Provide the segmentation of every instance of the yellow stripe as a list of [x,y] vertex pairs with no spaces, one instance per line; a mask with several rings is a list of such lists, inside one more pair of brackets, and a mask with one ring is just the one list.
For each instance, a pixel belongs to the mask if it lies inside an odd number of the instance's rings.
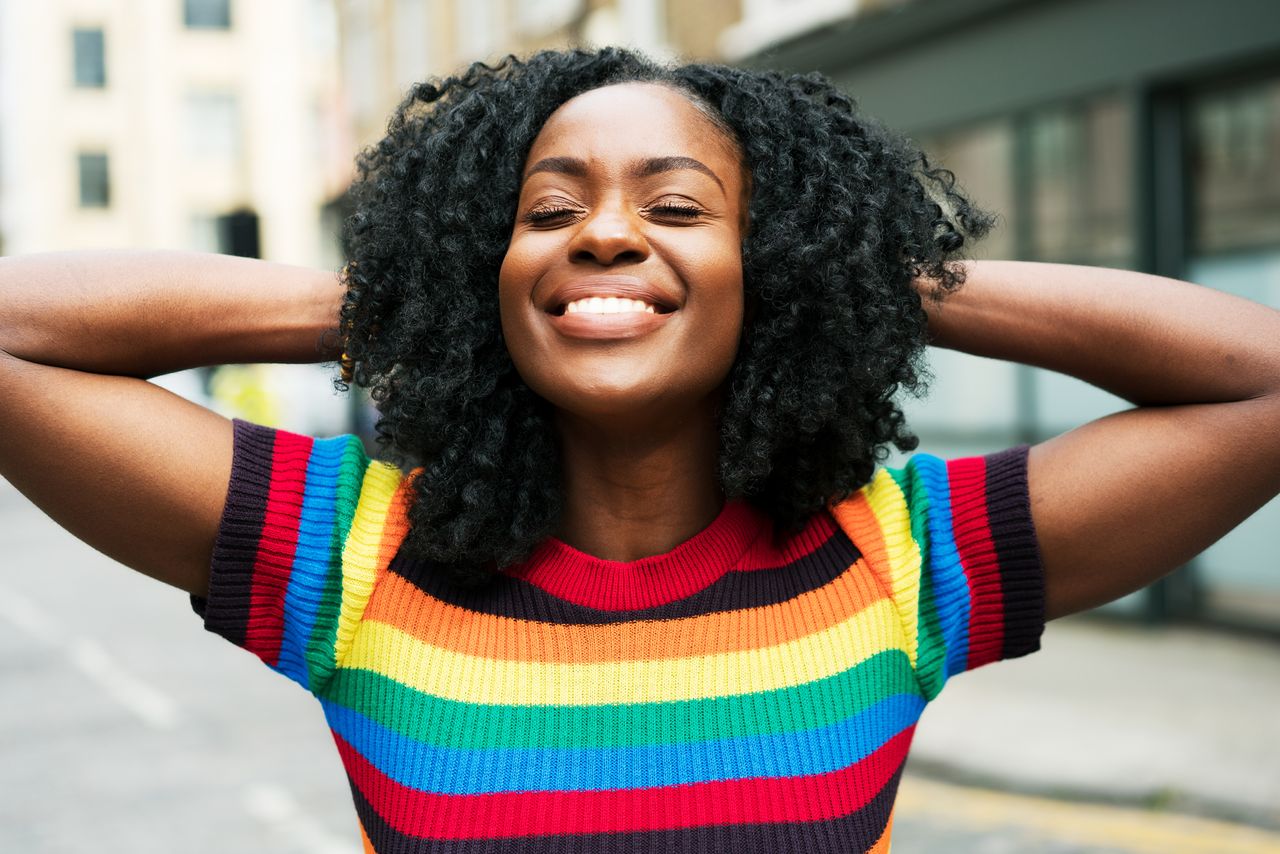
[[340,666],[352,644],[380,568],[378,564],[381,543],[391,503],[402,476],[398,468],[384,462],[372,462],[365,471],[354,519],[342,553],[342,595],[334,648],[334,664]]
[[[573,664],[500,660],[458,653],[428,644],[386,623],[365,621],[342,666],[371,670],[419,691],[460,702],[509,705],[587,705],[625,703],[666,702],[767,691],[806,683],[839,673],[884,650],[899,648],[901,637],[892,603],[882,598],[845,621],[820,632],[770,647],[703,656]],[[543,627],[545,646],[554,649],[566,642],[564,634],[551,625]],[[661,628],[653,627],[660,639]]]
[[890,474],[883,469],[878,469],[871,482],[861,489],[879,524],[888,558],[892,597],[897,606],[906,637],[906,652],[913,668],[917,662],[920,579],[922,564],[922,556],[918,545],[911,535],[910,513],[904,493]]

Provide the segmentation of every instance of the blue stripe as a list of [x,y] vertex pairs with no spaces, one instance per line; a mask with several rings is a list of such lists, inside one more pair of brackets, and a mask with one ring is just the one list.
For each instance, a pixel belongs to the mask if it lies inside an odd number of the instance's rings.
[[933,589],[933,601],[946,649],[945,678],[965,670],[968,653],[968,632],[971,608],[971,595],[954,536],[949,480],[945,461],[930,454],[916,454],[911,462],[928,494],[928,532],[930,562],[925,571],[930,572]]
[[277,670],[309,690],[315,690],[307,662],[307,650],[330,573],[340,560],[340,555],[333,553],[333,529],[336,519],[337,490],[342,474],[342,461],[349,442],[359,441],[351,436],[340,436],[329,439],[315,440],[308,462],[295,557],[286,594],[284,631]]
[[645,788],[754,777],[788,777],[828,773],[858,762],[918,720],[926,701],[915,693],[891,695],[846,720],[817,729],[698,742],[621,747],[460,749],[429,745],[401,735],[343,706],[321,699],[331,729],[382,772],[400,784],[417,790],[446,794],[474,794],[527,791],[571,791]]

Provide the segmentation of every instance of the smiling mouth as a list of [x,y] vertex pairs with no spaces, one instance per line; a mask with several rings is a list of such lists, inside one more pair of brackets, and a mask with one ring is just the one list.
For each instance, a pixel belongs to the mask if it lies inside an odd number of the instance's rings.
[[[617,315],[646,314],[669,314],[676,309],[653,302],[645,303],[645,310],[638,306],[624,307],[606,307],[602,310],[599,306],[589,305],[589,300],[570,300],[580,304],[575,311],[568,311],[569,302],[565,302],[548,312],[554,318],[560,318],[567,314],[589,318],[612,318]],[[647,311],[651,306],[654,311]]]
[[[606,308],[597,304],[585,306],[581,309],[567,310],[567,306],[560,306],[558,311],[546,312],[552,326],[562,335],[571,339],[606,341],[616,341],[639,338],[663,327],[674,313],[675,309],[662,308],[647,304],[644,310],[631,306]],[[568,306],[590,303],[589,299],[570,302]]]

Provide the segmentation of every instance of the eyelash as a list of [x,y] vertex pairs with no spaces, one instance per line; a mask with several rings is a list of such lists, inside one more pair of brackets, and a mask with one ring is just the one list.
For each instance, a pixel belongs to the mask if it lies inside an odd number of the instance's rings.
[[[692,220],[702,214],[701,208],[683,205],[659,205],[648,210],[669,215]],[[523,217],[525,221],[535,224],[550,220],[562,215],[575,213],[573,209],[562,207],[558,208],[536,209],[529,212]]]

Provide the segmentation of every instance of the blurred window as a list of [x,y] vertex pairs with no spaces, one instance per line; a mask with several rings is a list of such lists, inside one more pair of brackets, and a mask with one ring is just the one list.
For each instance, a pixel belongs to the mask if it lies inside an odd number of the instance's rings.
[[[1010,445],[1017,439],[1019,411],[1014,365],[958,352],[933,349],[927,354],[934,377],[927,399],[903,398],[908,420],[930,447],[958,455],[973,453],[975,449]],[[929,134],[916,135],[913,140],[926,153],[930,168],[946,168],[955,175],[956,185],[975,205],[1000,216],[991,233],[977,244],[966,244],[961,253],[970,258],[1012,258],[1014,238],[1007,222],[1015,206],[1012,157],[1014,142],[1013,124],[1006,117]],[[925,181],[926,188],[944,209],[951,210],[933,182]]]
[[254,258],[260,258],[260,226],[258,214],[250,209],[243,208],[224,215],[219,219],[220,239],[225,248],[224,251],[228,254]]
[[1192,95],[1188,105],[1190,164],[1194,203],[1192,239],[1197,252],[1208,253],[1280,245],[1280,79],[1273,79]]
[[108,154],[98,152],[81,152],[78,156],[79,194],[79,205],[84,208],[104,208],[110,205]]
[[[915,141],[925,152],[932,168],[944,167],[954,173],[957,186],[975,205],[999,215],[999,220],[989,235],[974,247],[966,246],[964,252],[977,252],[974,257],[1009,258],[1014,256],[1014,238],[1008,222],[1015,205],[1013,177],[1013,131],[1011,122],[1004,118],[996,120],[921,136]],[[936,195],[936,188],[929,184],[928,189]],[[944,199],[938,198],[939,203],[945,205]]]
[[189,156],[196,160],[213,159],[230,162],[238,159],[240,152],[240,127],[238,101],[234,93],[224,92],[190,92],[186,98],[186,143]]
[[1111,95],[1039,110],[1029,114],[1028,125],[1030,260],[1129,268],[1134,264],[1132,152],[1131,110],[1119,95]]
[[[1186,279],[1280,309],[1280,75],[1279,71],[1267,79],[1221,85],[1189,93],[1186,105],[1186,131],[1192,220]],[[1275,498],[1196,558],[1206,590],[1205,606],[1211,615],[1272,629],[1280,625],[1280,561],[1275,554],[1276,532],[1280,527],[1280,498]]]
[[[1132,265],[1131,192],[1127,169],[1130,156],[1127,113],[1116,101],[1102,100],[1081,107],[1042,109],[1019,123],[1012,115],[917,138],[934,166],[947,168],[956,175],[956,185],[974,204],[999,216],[996,225],[985,239],[960,251],[965,257],[1000,259],[1027,258],[1118,266]],[[957,450],[992,449],[1017,441],[1055,434],[1124,407],[1124,401],[1085,383],[1060,374],[947,351],[930,351],[929,358],[936,377],[927,402],[912,403],[908,412],[926,442]],[[1029,163],[1020,186],[1017,166],[1019,146],[1025,146]],[[1100,230],[1089,218],[1104,218],[1108,228]],[[1096,187],[1110,182],[1095,194],[1072,186]],[[1019,232],[1032,244],[1025,249],[1020,246]]]
[[229,29],[231,25],[230,18],[230,0],[184,0],[184,23],[187,28],[198,29]]
[[105,62],[104,31],[100,28],[76,28],[73,32],[74,79],[76,87],[100,88],[105,86]]

